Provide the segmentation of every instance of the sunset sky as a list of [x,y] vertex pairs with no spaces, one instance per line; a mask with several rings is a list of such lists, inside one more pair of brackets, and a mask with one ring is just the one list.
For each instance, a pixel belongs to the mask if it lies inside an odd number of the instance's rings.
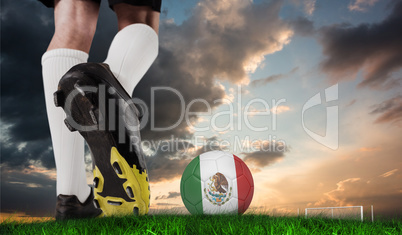
[[[363,205],[367,210],[372,204],[376,216],[402,216],[402,1],[390,0],[254,0],[163,0],[159,35],[160,45],[158,58],[134,91],[133,96],[144,101],[153,112],[154,118],[141,132],[151,181],[151,210],[168,209],[182,211],[184,207],[180,197],[180,178],[187,164],[200,153],[218,148],[233,153],[244,160],[253,174],[255,186],[254,197],[250,207],[258,210],[294,213],[307,207]],[[1,212],[23,214],[31,216],[53,216],[56,199],[56,174],[45,107],[40,61],[53,33],[53,12],[34,0],[17,1],[3,0],[1,6]],[[97,30],[88,61],[101,63],[117,30],[115,15],[103,1]],[[85,157],[88,173],[88,183],[92,183],[90,154],[88,150]],[[151,88],[169,87],[178,91],[182,99],[172,91],[162,90],[152,92]],[[186,109],[191,112],[189,122],[180,116]],[[151,127],[164,128],[176,123],[176,127],[160,132]]]

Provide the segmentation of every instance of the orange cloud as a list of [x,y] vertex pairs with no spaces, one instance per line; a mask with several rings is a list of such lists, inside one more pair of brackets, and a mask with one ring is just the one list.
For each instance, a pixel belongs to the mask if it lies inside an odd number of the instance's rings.
[[394,169],[392,170],[387,172],[381,175],[380,176],[380,177],[384,177],[385,178],[390,176],[394,174],[398,171],[398,169]]
[[378,147],[363,147],[358,151],[363,152],[368,152],[379,151],[382,149]]
[[276,109],[272,108],[271,109],[272,113],[278,114],[289,111],[290,109],[290,107],[288,106],[282,105],[280,106],[274,108]]
[[387,178],[396,173],[398,168],[380,175],[380,177],[372,178],[368,180],[363,178],[349,178],[345,180],[342,180],[337,183],[337,188],[323,194],[324,197],[319,200],[314,204],[317,206],[353,206],[362,205],[366,207],[373,204],[377,211],[382,213],[383,215],[394,216],[401,212],[402,206],[399,202],[402,195],[400,188],[400,183],[393,177]]
[[[382,148],[366,147],[361,149],[364,151],[353,151],[351,148],[350,152],[341,150],[337,151],[336,158],[321,162],[313,161],[298,165],[298,167],[275,171],[275,167],[271,167],[256,176],[256,180],[260,175],[267,177],[271,175],[275,175],[275,179],[259,179],[264,182],[263,187],[269,189],[269,192],[264,192],[264,196],[259,196],[258,192],[255,194],[262,198],[266,206],[275,206],[279,204],[290,205],[295,208],[361,205],[365,206],[364,210],[370,205],[374,205],[374,213],[378,215],[392,217],[402,214],[402,206],[399,199],[402,198],[402,176],[400,156],[401,148],[398,144],[399,136],[393,136],[392,139],[381,139],[385,142],[378,142],[378,135],[376,142]],[[289,160],[296,151],[289,152]],[[381,156],[376,152],[381,149]],[[344,154],[348,158],[341,158]],[[270,174],[264,174],[268,170]],[[362,161],[355,161],[360,158]],[[272,197],[267,199],[267,195]]]
[[337,183],[337,188],[328,192],[323,194],[327,197],[315,203],[316,206],[320,206],[322,205],[326,206],[329,204],[333,204],[334,202],[336,206],[351,206],[345,202],[344,198],[340,197],[350,185],[361,180],[360,178],[348,178],[350,179],[343,180]]

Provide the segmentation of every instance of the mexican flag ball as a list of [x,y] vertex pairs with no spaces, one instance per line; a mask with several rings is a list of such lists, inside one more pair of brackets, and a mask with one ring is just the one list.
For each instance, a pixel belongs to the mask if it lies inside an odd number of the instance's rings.
[[212,214],[235,213],[241,214],[245,212],[249,206],[253,197],[254,187],[253,179],[250,171],[246,165],[241,159],[234,155],[223,151],[211,151],[202,154],[193,159],[188,165],[182,175],[180,189],[183,203],[191,214]]

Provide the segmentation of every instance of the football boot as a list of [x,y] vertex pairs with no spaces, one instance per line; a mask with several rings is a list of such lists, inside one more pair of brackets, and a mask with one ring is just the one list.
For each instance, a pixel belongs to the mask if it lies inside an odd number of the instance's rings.
[[130,97],[115,77],[106,63],[83,63],[73,67],[63,76],[58,85],[58,89],[54,94],[55,105],[63,108],[66,115],[65,123],[70,131],[77,131],[85,138],[90,150],[94,165],[93,175],[94,197],[93,201],[96,208],[100,208],[105,216],[124,215],[130,214],[143,215],[148,213],[150,200],[150,190],[145,159],[141,146],[140,127],[140,113]]
[[56,220],[78,219],[85,218],[92,218],[100,216],[101,218],[102,211],[94,207],[93,201],[94,197],[92,189],[91,192],[87,199],[84,203],[81,203],[75,195],[67,195],[59,194],[57,197],[56,210],[56,214],[55,216]]

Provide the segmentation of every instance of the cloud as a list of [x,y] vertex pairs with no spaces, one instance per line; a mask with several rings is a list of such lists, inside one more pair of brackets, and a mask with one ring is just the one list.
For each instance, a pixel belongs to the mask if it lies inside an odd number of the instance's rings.
[[[151,182],[155,182],[169,180],[180,177],[182,174],[185,168],[191,160],[190,160],[186,154],[186,150],[182,149],[182,150],[175,149],[165,149],[164,145],[154,150],[153,156],[147,157],[147,165],[149,173],[149,178]],[[168,141],[166,145],[171,145],[173,148],[174,142]],[[183,141],[181,145],[187,144],[188,142]]]
[[[134,91],[134,96],[142,99],[151,108],[151,87],[168,86],[180,92],[186,104],[197,98],[205,99],[214,109],[221,104],[213,101],[226,97],[224,89],[217,83],[215,79],[225,80],[234,83],[247,83],[248,74],[261,64],[264,56],[280,50],[289,42],[293,32],[287,23],[278,16],[282,1],[275,1],[268,3],[254,4],[245,0],[240,0],[233,2],[218,2],[206,0],[200,2],[193,10],[191,16],[180,25],[170,22],[162,22],[160,29],[160,53],[157,60]],[[39,159],[45,165],[53,169],[54,165],[51,152],[43,158],[44,154],[31,154],[40,141],[40,149],[47,151],[51,145],[44,100],[40,60],[53,34],[53,11],[44,7],[38,2],[24,2],[22,6],[11,1],[5,1],[2,10],[2,74],[1,85],[2,113],[1,120],[4,125],[8,125],[9,144],[4,152],[7,156],[4,161],[16,165]],[[154,114],[156,127],[167,127],[179,120],[181,109],[180,99],[174,93],[167,91],[156,91],[155,95]],[[102,4],[99,24],[103,28],[96,33],[89,61],[102,61],[105,57],[116,28],[116,20],[114,14]],[[185,139],[193,134],[184,121],[179,121],[177,127],[167,131],[152,131],[149,124],[142,132],[143,140],[163,140],[172,136]],[[206,111],[205,105],[198,104],[193,106],[195,112]],[[16,157],[18,146],[26,142],[24,153]],[[38,27],[33,28],[26,24],[27,18]],[[198,118],[193,114],[192,119]]]
[[277,81],[281,79],[285,78],[293,74],[298,71],[299,67],[296,67],[292,69],[292,70],[285,74],[280,74],[272,75],[262,79],[258,79],[251,82],[250,85],[254,87],[257,87],[265,85],[271,82]]
[[316,7],[316,0],[304,0],[304,9],[306,13],[306,14],[311,16],[314,12]]
[[176,198],[180,196],[181,195],[180,192],[168,192],[168,195],[164,195],[155,197],[155,200],[167,199]]
[[[264,56],[280,50],[289,42],[293,32],[288,23],[280,19],[278,15],[282,2],[278,1],[256,4],[243,0],[220,2],[207,0],[199,2],[192,12],[191,16],[180,25],[170,21],[163,21],[160,28],[160,52],[158,58],[134,91],[133,96],[137,97],[144,101],[149,107],[153,106],[156,127],[167,127],[177,122],[176,127],[166,131],[153,131],[149,123],[141,132],[143,140],[166,140],[172,136],[184,140],[192,138],[193,133],[185,121],[179,119],[182,110],[181,99],[171,91],[159,91],[155,93],[155,102],[151,105],[151,87],[170,87],[180,92],[184,105],[197,98],[204,99],[213,109],[222,104],[218,102],[214,102],[227,96],[223,87],[215,80],[227,81],[233,83],[248,83],[248,73],[252,72],[262,63]],[[157,150],[155,154],[147,159],[150,173],[150,179],[156,181],[173,179],[179,177],[190,160],[207,149],[217,149],[213,146],[201,146],[194,155],[185,157],[178,153],[168,153]],[[198,103],[191,108],[191,112],[205,112],[208,108],[203,104]],[[192,115],[191,120],[198,120],[197,115]]]
[[[323,198],[314,204],[316,206],[351,206],[362,205],[366,207],[370,205],[374,205],[374,213],[378,215],[379,214],[393,218],[399,214],[402,209],[402,205],[399,203],[402,193],[398,191],[400,188],[387,178],[382,177],[380,178],[375,178],[370,180],[359,178],[350,178],[340,181],[336,184],[336,188],[324,194]],[[381,187],[381,191],[377,189]]]
[[[400,170],[396,171],[390,176],[385,178],[380,175],[389,172],[393,169],[401,169],[402,165],[400,158],[401,146],[397,144],[401,136],[388,136],[388,138],[377,138],[372,139],[382,148],[380,155],[378,151],[368,151],[362,152],[358,150],[347,151],[340,154],[335,154],[333,158],[322,159],[327,157],[325,153],[309,161],[298,161],[295,156],[297,149],[293,154],[289,154],[289,157],[295,157],[293,163],[296,167],[285,167],[275,170],[275,167],[270,167],[268,171],[263,171],[260,175],[265,178],[265,183],[261,184],[261,188],[262,192],[256,194],[256,198],[261,197],[267,207],[271,207],[280,204],[292,205],[293,208],[338,206],[343,205],[364,205],[366,210],[367,206],[374,205],[374,215],[392,218],[401,214],[402,210],[402,206],[399,202],[402,195],[402,174]],[[271,175],[275,175],[276,179],[272,180]]]
[[[203,0],[199,2],[192,12],[191,16],[180,25],[170,22],[163,21],[160,28],[160,52],[157,60],[134,91],[135,96],[145,101],[149,106],[151,96],[150,87],[167,86],[176,89],[182,95],[185,105],[197,98],[203,99],[214,109],[222,103],[213,101],[226,97],[225,91],[216,81],[217,79],[234,83],[248,83],[248,73],[252,72],[262,63],[264,56],[280,50],[289,42],[293,32],[288,23],[280,19],[278,15],[281,7],[281,1],[274,1],[267,3],[254,4],[246,0],[222,1]],[[172,130],[159,132],[150,130],[150,124],[145,128],[142,134],[144,139],[165,139],[172,135],[183,138],[190,137],[192,133],[185,122],[179,120],[182,109],[179,98],[171,92],[163,91],[156,94],[154,107],[155,127],[166,127],[179,121],[178,126]],[[197,104],[192,111],[201,112],[208,110],[205,105]],[[198,118],[194,114],[193,119]]]
[[255,166],[259,168],[262,168],[273,164],[283,159],[285,155],[284,152],[288,151],[287,147],[283,144],[279,142],[278,143],[266,141],[262,141],[259,150],[241,154],[245,156],[243,159],[247,164],[250,164]]
[[320,201],[314,204],[319,206],[322,205],[327,205],[325,204],[329,202],[327,201],[332,201],[338,206],[351,206],[345,202],[344,199],[343,195],[345,191],[345,190],[349,190],[352,184],[352,187],[356,185],[352,183],[358,182],[362,179],[358,178],[348,178],[350,179],[343,180],[337,183],[337,188],[328,192],[324,194],[327,198],[324,200]]
[[367,87],[381,89],[388,89],[399,85],[399,81],[393,78],[392,74],[402,68],[402,56],[400,52],[402,49],[402,31],[398,29],[402,23],[402,2],[398,1],[395,5],[390,15],[381,22],[370,24],[361,24],[356,26],[352,26],[348,24],[336,24],[331,26],[327,26],[320,29],[321,37],[320,41],[323,47],[323,52],[326,58],[321,65],[321,69],[330,76],[331,80],[338,81],[344,79],[355,79],[359,71],[363,68],[363,76],[364,80],[360,82],[359,87]]
[[247,82],[248,78],[247,74],[250,70],[246,68],[252,68],[262,62],[262,57],[280,50],[289,42],[293,32],[285,21],[281,20],[278,15],[282,5],[281,1],[274,1],[267,3],[254,4],[248,0],[220,1],[205,0],[199,2],[197,6],[193,11],[193,15],[181,25],[170,24],[165,27],[168,33],[161,33],[161,45],[165,48],[181,55],[183,65],[194,78],[195,82],[202,81],[210,81],[216,78],[230,81],[234,83]]
[[250,85],[254,87],[257,87],[261,85],[266,85],[268,83],[276,81],[281,79],[287,76],[283,75],[284,74],[275,74],[277,75],[272,75],[268,77],[262,79],[254,80]]
[[316,9],[316,0],[290,0],[289,2],[294,5],[297,10],[302,10],[302,12],[308,16],[312,16],[314,12]]
[[206,152],[211,151],[217,150],[224,151],[228,151],[228,146],[224,145],[224,141],[216,136],[212,136],[214,137],[206,138],[205,140],[205,144],[201,146],[198,146],[198,147],[195,153],[191,155],[198,156]]
[[355,99],[352,100],[348,103],[344,106],[346,107],[349,107],[355,104],[357,100]]
[[272,113],[277,114],[278,114],[289,111],[290,109],[290,107],[285,105],[281,105],[281,106],[274,107],[270,109]]
[[22,211],[31,216],[46,216],[53,217],[55,208],[56,200],[55,173],[54,171],[50,172],[45,168],[39,168],[31,165],[22,171],[7,167],[2,166],[1,171],[1,211],[12,213],[16,211]]
[[348,9],[351,11],[360,11],[362,12],[367,11],[368,7],[372,7],[378,0],[352,0],[350,4],[348,5]]
[[15,167],[21,169],[25,168],[32,164],[32,162],[38,162],[42,165],[50,169],[54,169],[55,165],[53,157],[53,151],[51,145],[50,138],[27,141],[19,141],[17,137],[9,135],[10,130],[16,130],[9,126],[2,124],[1,130],[2,136],[0,140],[1,150],[1,164],[6,165],[10,167]]
[[[50,137],[45,107],[41,74],[40,59],[42,54],[46,49],[46,45],[50,38],[53,25],[46,25],[48,20],[52,20],[51,12],[46,12],[46,8],[41,8],[37,2],[24,2],[19,5],[14,3],[14,1],[2,1],[1,33],[2,37],[1,48],[1,98],[2,102],[1,109],[1,127],[2,137],[0,141],[1,147],[2,164],[7,164],[13,167],[25,167],[29,165],[29,161],[42,161],[45,166],[50,168],[54,168],[54,162],[52,155]],[[23,9],[28,9],[36,14],[27,14]],[[27,24],[27,15],[30,16],[29,20],[30,24]],[[31,27],[35,25],[38,27]]]
[[393,170],[383,173],[385,174],[380,175],[380,176],[385,178],[390,176],[394,174],[399,170],[397,169],[393,169]]
[[[1,4],[1,53],[0,57],[1,69],[0,89],[1,109],[1,117],[0,121],[1,129],[0,143],[1,157],[1,212],[9,212],[22,211],[31,216],[48,216],[53,217],[56,202],[55,167],[46,112],[41,71],[41,56],[45,52],[54,30],[53,17],[53,10],[45,7],[38,1],[29,1],[19,2],[4,0]],[[104,5],[101,10],[101,15],[107,18],[101,17],[100,22],[108,26],[102,29],[102,33],[98,33],[95,37],[91,61],[102,61],[106,56],[107,50],[113,36],[110,28],[115,27],[112,31],[116,31],[117,26],[114,14]],[[112,13],[113,19],[107,19]]]
[[305,17],[300,16],[297,18],[289,21],[289,22],[293,29],[296,35],[305,36],[309,36],[313,35],[316,31],[314,27],[314,22],[310,20]]
[[402,120],[402,96],[397,96],[395,97],[384,101],[380,104],[374,105],[374,110],[371,111],[370,114],[380,114],[380,115],[375,121],[375,123],[398,122]]
[[262,168],[273,164],[284,158],[284,153],[282,152],[261,151],[260,151],[255,151],[255,152],[244,154],[245,156],[244,161],[249,164],[249,163],[255,165],[260,168]]
[[[41,57],[45,51],[52,37],[54,28],[53,17],[53,10],[45,7],[38,1],[25,1],[19,4],[14,1],[6,0],[1,3],[1,68],[0,93],[2,102],[1,107],[1,147],[2,165],[6,164],[10,166],[22,169],[28,166],[32,160],[50,169],[54,169],[55,165],[53,155],[45,105],[41,66]],[[91,61],[102,61],[106,54],[114,33],[109,29],[117,24],[114,14],[113,19],[101,18],[99,23],[106,21],[108,27],[102,28],[102,33],[96,35],[91,56]],[[101,16],[109,17],[112,12],[104,6],[101,10]]]
[[289,2],[294,5],[297,10],[301,10],[303,13],[304,14],[310,17],[311,16],[313,15],[315,10],[316,10],[316,5],[317,0],[290,0]]
[[378,151],[382,149],[379,147],[363,147],[358,150],[361,152],[367,152]]
[[[402,175],[398,169],[401,165],[400,160],[400,147],[388,147],[391,143],[383,145],[384,151],[382,154],[383,158],[378,158],[378,153],[370,151],[368,152],[358,152],[350,153],[351,156],[343,159],[333,160],[323,165],[316,166],[309,179],[304,178],[303,180],[308,180],[308,184],[322,182],[326,185],[321,190],[311,189],[316,191],[316,195],[320,195],[320,190],[322,197],[312,202],[316,206],[350,206],[361,205],[365,206],[374,205],[375,214],[384,216],[393,217],[401,213],[402,206],[399,202],[402,195],[400,191],[402,186],[400,179]],[[363,155],[365,161],[358,161]]]

